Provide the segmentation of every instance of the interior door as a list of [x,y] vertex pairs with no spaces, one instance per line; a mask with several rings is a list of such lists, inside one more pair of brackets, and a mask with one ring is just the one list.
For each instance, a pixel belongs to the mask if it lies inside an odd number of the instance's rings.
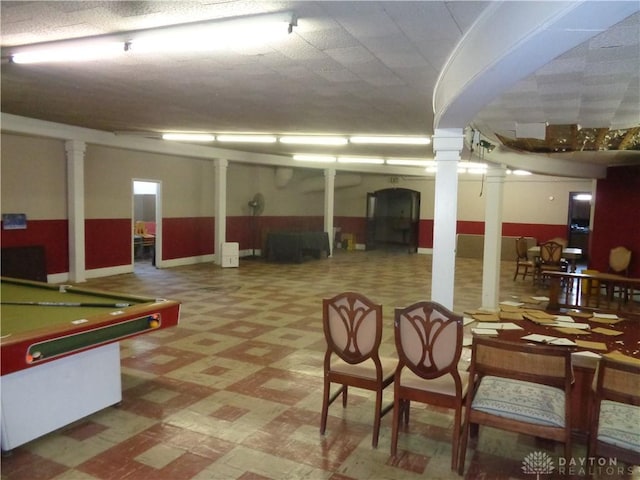
[[410,228],[409,251],[415,253],[418,249],[419,228],[420,212],[420,192],[414,191],[410,191],[411,200],[410,219]]
[[588,252],[591,218],[591,194],[588,192],[570,192],[568,218],[569,242],[568,247],[582,248],[582,259],[585,260],[588,258]]
[[367,193],[366,222],[366,231],[365,246],[366,250],[372,250],[376,248],[375,236],[376,228],[376,211],[377,195],[374,191],[374,193]]
[[418,238],[420,207],[420,192],[401,188],[393,188],[380,190],[372,193],[367,193],[366,242],[367,250],[386,247],[392,249],[407,248],[409,252],[416,252],[418,247]]

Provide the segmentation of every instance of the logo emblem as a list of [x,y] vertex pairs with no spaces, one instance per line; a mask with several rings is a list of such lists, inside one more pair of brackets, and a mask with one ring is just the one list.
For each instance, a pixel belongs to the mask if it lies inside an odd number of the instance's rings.
[[538,451],[536,452],[532,452],[525,457],[522,463],[522,471],[526,474],[536,474],[536,480],[539,480],[541,474],[551,474],[555,468],[552,458],[547,453]]

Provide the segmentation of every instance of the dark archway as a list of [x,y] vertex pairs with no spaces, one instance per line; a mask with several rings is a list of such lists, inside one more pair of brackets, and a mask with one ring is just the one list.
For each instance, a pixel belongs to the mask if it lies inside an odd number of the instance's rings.
[[416,252],[418,245],[418,229],[420,206],[420,192],[402,188],[390,188],[367,194],[367,231],[366,246],[367,250],[384,248],[389,249],[401,249],[411,252]]

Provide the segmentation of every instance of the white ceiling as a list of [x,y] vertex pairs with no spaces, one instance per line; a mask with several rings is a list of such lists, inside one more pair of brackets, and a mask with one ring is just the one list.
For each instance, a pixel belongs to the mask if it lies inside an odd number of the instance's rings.
[[[496,144],[494,133],[514,137],[516,125],[535,123],[570,124],[601,128],[628,128],[640,125],[640,2],[567,2],[537,2],[347,1],[314,2],[310,1],[205,0],[199,1],[34,1],[1,1],[2,58],[29,44],[100,35],[109,35],[167,25],[272,12],[293,11],[299,23],[283,42],[244,50],[186,54],[128,55],[118,59],[82,63],[22,65],[2,61],[1,106],[4,113],[118,133],[151,135],[164,131],[178,131],[411,135],[434,134],[434,89],[444,68],[438,88],[446,101],[435,107],[437,128],[452,118],[474,126]],[[584,161],[595,166],[640,163],[640,150],[556,154],[545,158],[515,155],[501,147],[485,159],[541,171],[554,164],[576,165],[575,176],[582,176]],[[359,147],[351,145],[340,148],[340,154],[432,157],[431,147]],[[223,145],[230,148],[276,154],[327,151],[318,147],[300,149],[278,143],[269,146]],[[523,32],[521,26],[534,21],[535,15],[562,9],[568,14],[549,16],[539,31]],[[557,31],[572,32],[572,38],[559,37]]]

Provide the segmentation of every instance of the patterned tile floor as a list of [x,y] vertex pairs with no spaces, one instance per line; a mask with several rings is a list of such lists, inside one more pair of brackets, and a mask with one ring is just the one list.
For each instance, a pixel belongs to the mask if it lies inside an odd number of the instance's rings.
[[[180,326],[121,342],[123,401],[118,407],[111,407],[20,447],[1,460],[2,480],[125,480],[154,479],[242,480],[317,479],[338,480],[447,479],[460,477],[449,469],[452,416],[447,410],[414,405],[409,427],[400,434],[398,457],[389,457],[391,415],[383,419],[378,449],[371,449],[372,395],[352,389],[347,409],[332,405],[325,437],[319,434],[324,342],[321,325],[320,299],[347,290],[356,290],[383,304],[385,320],[383,353],[394,354],[392,322],[393,308],[429,297],[431,285],[431,256],[390,251],[348,252],[338,250],[332,258],[295,264],[270,263],[254,259],[241,260],[239,269],[224,269],[208,264],[159,270],[141,263],[135,273],[91,280],[83,286],[180,300],[183,306]],[[559,455],[561,448],[553,443],[482,427],[478,438],[470,442],[464,479],[535,479],[534,475],[522,473],[523,458],[534,450]],[[461,258],[457,261],[454,311],[481,306],[481,261]],[[501,300],[546,293],[534,288],[530,279],[513,281],[513,262],[502,262]],[[559,471],[539,478],[584,478],[577,469],[562,476]],[[575,443],[574,456],[585,456],[584,444]],[[624,475],[602,475],[598,478],[628,478]],[[385,393],[385,402],[392,401],[392,388]]]

